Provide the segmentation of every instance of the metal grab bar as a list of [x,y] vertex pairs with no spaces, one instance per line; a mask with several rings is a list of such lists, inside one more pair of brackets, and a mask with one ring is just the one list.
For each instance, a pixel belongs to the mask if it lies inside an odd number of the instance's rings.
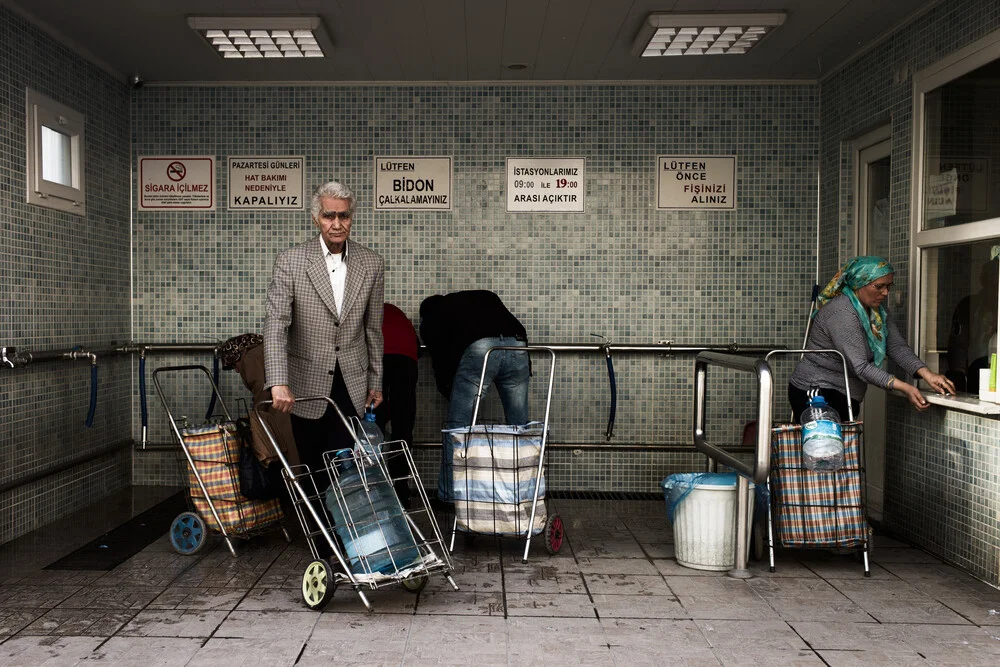
[[694,424],[693,433],[695,447],[708,457],[707,467],[709,472],[715,472],[719,461],[738,472],[734,568],[729,573],[730,577],[746,579],[752,576],[747,568],[748,552],[748,538],[751,521],[749,497],[749,477],[757,484],[765,484],[769,474],[770,455],[770,428],[757,428],[754,460],[752,465],[743,462],[727,451],[708,442],[705,435],[706,390],[707,368],[710,364],[755,374],[758,382],[757,413],[757,423],[769,426],[772,422],[772,376],[770,367],[765,360],[717,352],[701,352],[696,356],[694,391]]

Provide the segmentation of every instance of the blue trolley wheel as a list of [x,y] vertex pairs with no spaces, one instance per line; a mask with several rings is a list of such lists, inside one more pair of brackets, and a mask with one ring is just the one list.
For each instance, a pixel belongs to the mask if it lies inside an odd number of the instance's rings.
[[177,552],[184,555],[190,555],[199,551],[206,541],[206,527],[204,522],[198,514],[193,512],[185,512],[178,515],[172,523],[170,530],[170,541]]

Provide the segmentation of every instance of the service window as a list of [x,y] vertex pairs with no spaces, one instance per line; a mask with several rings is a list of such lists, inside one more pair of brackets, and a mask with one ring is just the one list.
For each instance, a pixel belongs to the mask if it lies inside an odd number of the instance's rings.
[[932,369],[951,378],[959,390],[977,393],[981,368],[989,368],[990,354],[997,352],[998,308],[1000,253],[1000,129],[995,110],[1000,104],[1000,32],[963,50],[915,76],[914,259],[919,287],[915,313],[918,354]]
[[85,116],[36,91],[28,89],[26,93],[27,139],[27,199],[28,203],[82,215],[86,214],[83,159]]

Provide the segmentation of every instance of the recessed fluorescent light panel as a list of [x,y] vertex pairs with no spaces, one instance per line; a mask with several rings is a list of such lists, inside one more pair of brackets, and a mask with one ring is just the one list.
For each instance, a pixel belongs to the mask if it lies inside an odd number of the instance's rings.
[[203,36],[208,43],[225,59],[321,58],[326,57],[317,37],[322,35],[322,22],[317,16],[299,16],[295,17],[188,17],[189,26]]
[[634,41],[632,53],[643,57],[709,55],[740,55],[746,53],[771,31],[785,22],[785,15],[782,11],[777,13],[717,14],[682,14],[656,13],[648,15]]

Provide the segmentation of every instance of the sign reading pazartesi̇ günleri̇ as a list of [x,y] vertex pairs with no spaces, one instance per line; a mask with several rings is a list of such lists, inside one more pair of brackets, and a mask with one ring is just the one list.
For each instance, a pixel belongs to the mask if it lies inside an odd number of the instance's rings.
[[228,209],[300,210],[304,208],[303,186],[304,156],[229,156]]

